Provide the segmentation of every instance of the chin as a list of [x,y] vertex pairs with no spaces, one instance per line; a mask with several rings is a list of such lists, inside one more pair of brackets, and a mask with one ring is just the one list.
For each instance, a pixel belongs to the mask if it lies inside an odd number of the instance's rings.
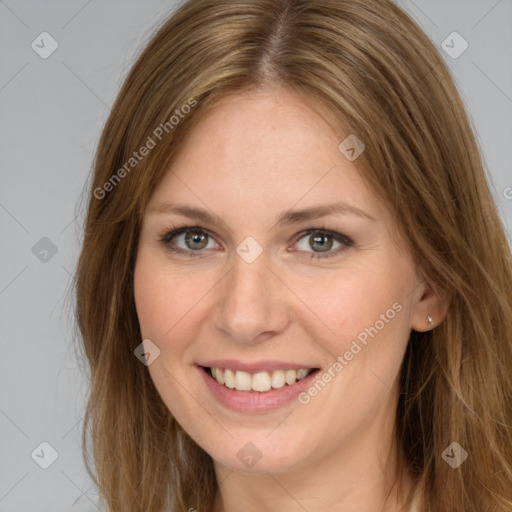
[[232,450],[219,453],[215,450],[209,451],[214,461],[234,471],[238,471],[255,474],[265,474],[269,473],[274,474],[286,473],[302,466],[307,462],[304,457],[303,448],[297,447],[296,449],[288,443],[284,451],[279,451],[277,447],[267,442],[265,447],[259,442],[242,441],[242,442],[232,442]]

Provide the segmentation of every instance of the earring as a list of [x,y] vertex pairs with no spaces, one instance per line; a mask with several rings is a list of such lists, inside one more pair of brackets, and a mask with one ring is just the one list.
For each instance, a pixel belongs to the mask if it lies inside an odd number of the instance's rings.
[[432,317],[428,314],[427,317],[427,322],[432,325],[434,322]]

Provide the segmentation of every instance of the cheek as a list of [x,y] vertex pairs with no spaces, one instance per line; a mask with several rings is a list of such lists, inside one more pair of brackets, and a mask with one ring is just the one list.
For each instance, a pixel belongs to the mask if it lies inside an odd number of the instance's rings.
[[182,279],[172,276],[164,259],[159,255],[155,255],[155,251],[150,248],[144,247],[139,249],[134,271],[134,294],[137,312],[143,335],[147,337],[159,337],[173,326],[190,295],[184,293],[185,284]]
[[353,269],[351,273],[340,272],[333,276],[319,281],[313,286],[304,286],[296,287],[297,295],[316,318],[320,330],[334,339],[342,339],[354,337],[366,328],[372,326],[378,319],[390,309],[388,316],[395,317],[396,311],[392,309],[395,302],[403,302],[402,286],[391,278],[388,270],[381,268],[373,273],[371,268],[357,270]]
[[[169,272],[168,267],[148,251],[141,250],[137,259],[134,271],[134,294],[136,307],[142,338],[151,340],[160,350],[159,356],[148,366],[148,370],[159,394],[173,416],[185,421],[188,416],[187,409],[191,393],[195,395],[195,391],[191,389],[186,392],[181,384],[187,377],[189,357],[190,338],[194,336],[190,326],[200,324],[196,316],[198,309],[192,306],[198,302],[199,289],[194,293],[187,280]],[[187,423],[187,432],[192,428]]]
[[162,353],[175,354],[183,351],[190,346],[190,340],[195,337],[195,331],[203,325],[207,313],[205,296],[215,283],[217,279],[202,272],[192,272],[188,269],[181,271],[170,271],[168,263],[159,256],[155,256],[150,250],[141,250],[134,271],[134,292],[136,308],[142,336],[151,339],[160,349]]
[[[171,299],[167,295],[166,289],[152,272],[148,271],[142,260],[142,262],[136,264],[134,279],[134,293],[136,309],[143,338],[155,339],[159,339],[164,329],[166,321],[170,320],[165,313],[167,309],[172,310],[172,304],[168,304],[167,299]],[[167,329],[171,328],[168,325]]]
[[[349,274],[339,275],[334,279],[326,280],[325,285],[306,296],[307,304],[317,315],[314,321],[314,335],[317,340],[322,340],[323,347],[329,354],[333,362],[341,356],[343,369],[338,371],[354,376],[367,368],[371,368],[382,377],[385,382],[393,380],[397,369],[400,365],[410,332],[410,325],[406,297],[408,292],[407,284],[409,277],[406,265],[401,267],[400,276],[397,275],[397,264],[388,263],[377,268],[353,269]],[[370,375],[370,381],[375,379]]]
[[179,280],[171,279],[168,272],[166,273],[158,259],[152,258],[149,251],[141,250],[139,254],[134,268],[134,295],[137,313],[143,338],[149,338],[160,346],[165,338],[165,334],[170,331],[179,319],[178,315],[183,306],[182,293],[176,286]]

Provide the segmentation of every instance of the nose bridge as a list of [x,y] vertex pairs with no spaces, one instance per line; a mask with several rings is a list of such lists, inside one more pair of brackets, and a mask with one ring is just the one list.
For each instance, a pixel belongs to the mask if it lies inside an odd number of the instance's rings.
[[253,260],[247,260],[238,254],[234,258],[232,269],[228,276],[228,284],[226,292],[226,305],[230,304],[234,304],[240,307],[250,306],[253,311],[264,306],[265,301],[260,300],[263,296],[263,292],[269,288],[270,282],[271,272],[267,255],[263,253]]
[[247,343],[257,343],[262,333],[276,332],[284,327],[286,314],[279,297],[278,282],[271,268],[271,262],[267,251],[260,250],[258,255],[253,247],[249,246],[249,250],[245,252],[240,250],[246,248],[243,243],[237,249],[237,253],[233,257],[233,263],[230,271],[226,277],[219,303],[220,310],[217,319],[217,327],[224,331],[237,341]]

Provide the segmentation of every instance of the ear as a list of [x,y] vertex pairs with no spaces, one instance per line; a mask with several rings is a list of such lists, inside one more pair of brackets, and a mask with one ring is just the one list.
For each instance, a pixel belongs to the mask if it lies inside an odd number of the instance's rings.
[[[446,317],[450,302],[450,298],[447,292],[443,292],[435,289],[428,283],[424,280],[416,289],[413,295],[412,309],[411,311],[412,329],[418,332],[425,332],[438,326]],[[433,321],[431,324],[428,320],[429,314]]]

